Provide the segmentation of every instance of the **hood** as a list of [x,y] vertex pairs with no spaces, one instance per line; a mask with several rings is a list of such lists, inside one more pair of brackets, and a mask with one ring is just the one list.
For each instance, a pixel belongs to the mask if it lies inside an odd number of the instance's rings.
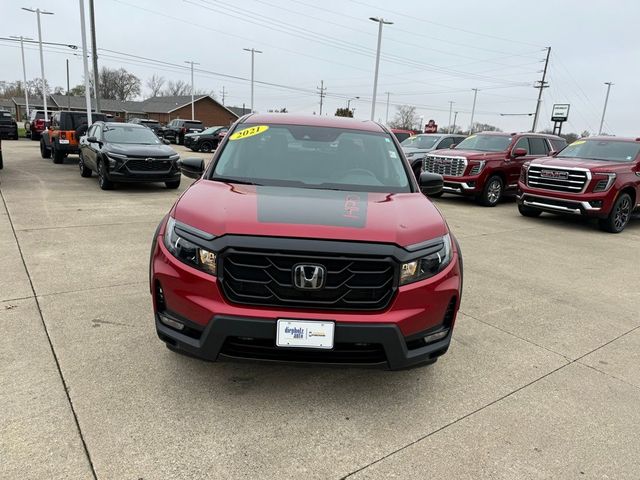
[[440,213],[432,203],[421,193],[390,194],[320,190],[279,187],[266,187],[228,184],[200,179],[186,191],[177,204],[174,213],[176,220],[217,236],[230,234],[325,239],[388,243],[404,246],[415,244],[446,234],[448,230]]
[[627,167],[631,164],[628,162],[618,162],[598,160],[593,159],[573,158],[545,157],[534,160],[531,164],[540,165],[546,165],[560,167],[572,168],[599,169],[605,170],[617,167]]
[[140,156],[159,157],[176,155],[176,152],[172,148],[165,144],[151,145],[121,144],[106,143],[106,149],[111,152],[132,156]]
[[427,148],[407,147],[403,147],[403,151],[407,154],[424,153],[430,152],[434,149],[432,148]]
[[470,150],[445,149],[435,151],[435,154],[439,155],[444,156],[464,157],[470,160],[504,159],[508,153],[504,152],[485,152]]

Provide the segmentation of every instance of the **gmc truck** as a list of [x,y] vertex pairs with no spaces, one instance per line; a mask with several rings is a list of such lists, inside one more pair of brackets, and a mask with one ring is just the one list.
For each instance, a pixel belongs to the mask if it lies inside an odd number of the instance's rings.
[[559,153],[524,164],[518,184],[518,207],[521,214],[528,217],[537,217],[543,212],[584,216],[598,219],[601,229],[613,233],[620,233],[631,219],[634,210],[640,205],[640,138],[593,137],[579,140],[569,145]]
[[443,192],[475,197],[482,206],[495,207],[506,193],[515,193],[522,164],[547,155],[552,151],[559,151],[566,145],[566,141],[560,137],[552,135],[527,133],[512,133],[482,132],[468,137],[458,144],[454,149],[440,150],[425,157],[423,171],[441,174],[444,178],[444,187]]

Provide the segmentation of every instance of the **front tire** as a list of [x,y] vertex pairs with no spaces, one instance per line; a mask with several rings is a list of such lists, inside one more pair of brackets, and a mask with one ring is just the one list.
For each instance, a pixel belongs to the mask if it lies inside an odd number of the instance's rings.
[[500,176],[494,175],[488,179],[480,196],[479,199],[480,204],[487,207],[495,207],[499,202],[502,197],[504,189],[504,183]]
[[179,188],[181,181],[180,179],[179,179],[175,181],[165,182],[165,185],[167,189],[175,189]]
[[98,184],[101,190],[112,190],[114,186],[113,182],[110,181],[107,177],[106,169],[102,160],[98,160]]
[[203,141],[200,145],[200,146],[199,150],[205,153],[207,153],[211,152],[214,148],[213,143],[209,141]]
[[44,139],[40,139],[40,150],[41,156],[43,159],[47,159],[51,158],[51,149],[47,148]]
[[519,212],[522,216],[534,218],[532,217],[538,217],[541,215],[542,211],[538,209],[518,204],[518,208]]
[[619,233],[623,231],[631,217],[634,207],[631,196],[626,193],[624,193],[619,196],[607,218],[599,220],[599,225],[602,230],[612,233]]

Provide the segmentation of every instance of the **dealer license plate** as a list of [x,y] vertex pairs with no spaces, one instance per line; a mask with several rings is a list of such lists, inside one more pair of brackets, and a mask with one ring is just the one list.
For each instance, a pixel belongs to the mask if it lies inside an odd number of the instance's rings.
[[281,347],[291,347],[308,348],[333,349],[335,323],[328,321],[308,321],[284,319],[278,319],[277,324],[276,346]]
[[69,144],[69,140],[63,139],[59,139],[59,144]]

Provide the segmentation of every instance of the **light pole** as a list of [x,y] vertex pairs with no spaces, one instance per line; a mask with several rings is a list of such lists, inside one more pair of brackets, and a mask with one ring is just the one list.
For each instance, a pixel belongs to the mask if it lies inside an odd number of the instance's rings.
[[[84,0],[79,0],[80,17],[81,25],[82,46],[83,56],[84,84],[85,82],[85,99],[87,115],[87,124],[89,128],[92,124],[92,116],[91,97],[89,77],[88,58],[86,36],[85,17],[84,4]],[[96,94],[97,92],[97,84],[96,86]]]
[[472,110],[469,130],[469,134],[473,134],[473,126],[475,111],[478,88],[473,88],[474,94]]
[[42,92],[43,96],[44,115],[45,125],[48,121],[47,96],[45,80],[44,67],[44,61],[42,43],[41,23],[40,16],[41,14],[46,15],[53,15],[54,13],[43,10],[30,8],[22,7],[23,10],[31,12],[36,13],[37,17],[38,36],[41,71]]
[[607,85],[607,89],[606,94],[604,106],[598,134],[598,135],[602,134],[603,126],[607,107],[611,86],[614,84],[611,82],[606,82],[603,84]]
[[359,95],[354,97],[352,97],[347,100],[347,110],[350,110],[350,102],[353,100],[360,99]]
[[387,96],[386,108],[385,125],[388,125],[389,109],[390,97],[390,93],[392,92],[385,92]]
[[369,17],[370,20],[378,23],[378,32],[377,49],[375,67],[374,80],[372,100],[371,109],[371,120],[374,121],[376,103],[377,87],[379,67],[380,58],[381,46],[382,29],[384,24],[391,25],[394,23],[390,21],[385,21],[382,17],[378,18],[374,17]]
[[192,119],[190,120],[195,120],[194,105],[194,65],[199,65],[199,63],[192,61],[185,61],[185,63],[190,64],[191,68],[191,107]]
[[455,102],[453,101],[449,101],[450,108],[449,109],[449,117],[447,133],[451,133],[451,123],[452,111],[452,107]]
[[245,48],[242,50],[246,51],[251,52],[251,112],[255,111],[254,110],[254,63],[255,53],[264,53],[261,51],[257,50],[253,48]]
[[30,37],[16,36],[10,36],[10,38],[19,39],[20,43],[22,61],[24,90],[25,96],[26,112],[26,116],[29,117],[29,101],[27,87],[26,67],[24,53],[23,40],[34,40]]
[[455,113],[454,111],[454,116],[452,132],[453,133],[455,134],[455,130],[457,119],[458,114],[459,112],[457,110]]

